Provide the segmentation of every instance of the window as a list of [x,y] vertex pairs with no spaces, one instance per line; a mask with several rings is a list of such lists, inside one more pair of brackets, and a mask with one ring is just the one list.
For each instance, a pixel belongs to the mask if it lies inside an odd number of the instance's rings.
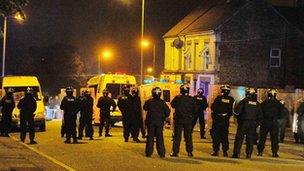
[[272,67],[280,67],[281,65],[281,49],[277,48],[271,48],[270,55],[270,59],[269,66]]

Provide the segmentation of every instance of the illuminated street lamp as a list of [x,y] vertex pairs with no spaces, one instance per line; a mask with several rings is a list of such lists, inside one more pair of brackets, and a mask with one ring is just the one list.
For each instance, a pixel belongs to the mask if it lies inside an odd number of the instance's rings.
[[148,67],[147,69],[147,73],[149,73],[149,74],[153,72],[153,68],[152,67]]
[[[2,77],[6,76],[5,75],[5,66],[6,50],[6,44],[7,40],[6,42],[7,36],[7,16],[4,16],[3,34],[3,47],[2,62]],[[25,20],[25,15],[22,13],[19,12],[15,14],[13,18],[20,22]]]
[[100,54],[99,56],[98,67],[98,72],[100,76],[101,73],[101,63],[102,57],[105,61],[110,59],[113,55],[111,50],[106,49],[106,50],[103,51],[101,56]]

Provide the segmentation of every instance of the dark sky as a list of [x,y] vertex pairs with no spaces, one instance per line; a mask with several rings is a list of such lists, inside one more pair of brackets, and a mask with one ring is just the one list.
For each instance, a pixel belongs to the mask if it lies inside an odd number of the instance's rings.
[[[114,52],[114,59],[110,61],[103,61],[102,65],[105,71],[110,72],[122,71],[130,73],[139,73],[139,69],[140,65],[139,61],[140,57],[139,49],[141,12],[141,0],[30,0],[30,4],[25,10],[28,19],[23,24],[19,24],[11,20],[9,21],[8,44],[9,43],[7,57],[19,55],[22,53],[27,53],[29,47],[34,46],[47,46],[58,42],[72,45],[78,48],[84,62],[88,69],[88,74],[92,74],[97,73],[98,56],[101,48],[108,47],[112,48]],[[145,35],[155,43],[157,51],[157,61],[158,71],[162,70],[164,52],[162,36],[173,26],[193,9],[197,7],[202,0],[146,0]],[[152,65],[152,49],[145,49],[145,66]],[[129,4],[120,3],[122,1],[129,2]]]

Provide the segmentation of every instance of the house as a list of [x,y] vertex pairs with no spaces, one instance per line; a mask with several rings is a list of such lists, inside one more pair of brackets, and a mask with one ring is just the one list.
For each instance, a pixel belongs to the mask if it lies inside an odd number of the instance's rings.
[[301,0],[292,0],[295,2],[283,7],[274,6],[265,0],[204,0],[201,6],[193,11],[172,28],[163,36],[165,44],[165,56],[164,69],[161,78],[165,79],[177,75],[181,77],[183,81],[192,84],[192,90],[202,87],[207,92],[210,84],[228,84],[238,86],[271,87],[286,88],[284,87],[304,88],[304,19],[303,8],[299,7],[290,7],[292,4],[302,4]]

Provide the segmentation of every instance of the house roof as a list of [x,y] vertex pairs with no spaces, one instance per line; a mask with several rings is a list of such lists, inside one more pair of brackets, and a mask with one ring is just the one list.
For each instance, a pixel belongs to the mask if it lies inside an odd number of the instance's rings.
[[281,7],[275,6],[274,8],[291,24],[304,33],[304,13],[303,9],[299,8],[289,7]]
[[240,1],[227,0],[204,0],[201,6],[200,6],[189,14],[176,25],[167,32],[163,37],[174,37],[184,35],[190,33],[200,32],[205,31],[210,31],[215,29],[229,18],[236,12],[245,4],[249,1],[239,0]]

